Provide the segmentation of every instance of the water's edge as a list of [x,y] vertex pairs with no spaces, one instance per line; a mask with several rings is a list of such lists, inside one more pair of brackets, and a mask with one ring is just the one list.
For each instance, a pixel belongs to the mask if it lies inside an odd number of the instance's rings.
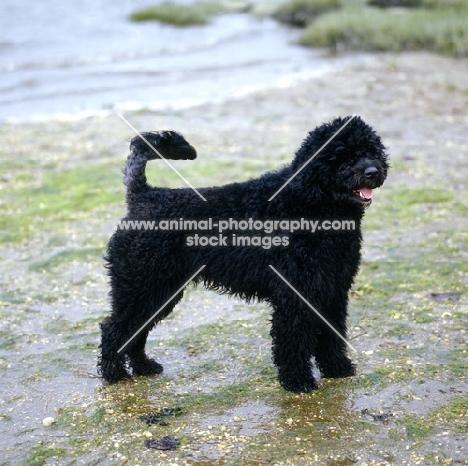
[[[116,7],[110,0],[95,2],[85,0],[78,5],[69,5],[65,8],[58,2],[50,0],[46,6],[31,5],[28,20],[24,19],[24,6],[20,8],[11,0],[6,0],[0,7],[0,71],[2,75],[0,86],[0,121],[21,122],[46,120],[51,118],[70,119],[113,113],[117,111],[179,109],[209,102],[216,103],[243,96],[257,90],[290,86],[297,82],[340,69],[348,64],[371,59],[363,55],[329,58],[320,50],[312,50],[293,44],[299,31],[286,28],[269,19],[261,19],[245,14],[223,15],[214,19],[208,26],[181,29],[152,22],[135,24],[128,20],[128,12],[136,7],[125,4]],[[50,22],[53,17],[60,18],[51,28]]]

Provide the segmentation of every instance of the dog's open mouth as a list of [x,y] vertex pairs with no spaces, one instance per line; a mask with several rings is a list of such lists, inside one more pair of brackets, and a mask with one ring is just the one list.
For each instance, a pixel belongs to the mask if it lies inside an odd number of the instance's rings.
[[373,189],[367,188],[360,188],[362,189],[354,190],[353,192],[356,198],[358,198],[361,202],[366,203],[370,203],[372,200],[373,193]]

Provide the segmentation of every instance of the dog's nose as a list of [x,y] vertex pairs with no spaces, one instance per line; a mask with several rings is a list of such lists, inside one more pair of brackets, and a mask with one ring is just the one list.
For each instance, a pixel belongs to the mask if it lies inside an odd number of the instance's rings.
[[365,169],[364,174],[367,179],[371,179],[375,178],[378,172],[378,169],[375,167],[369,167]]

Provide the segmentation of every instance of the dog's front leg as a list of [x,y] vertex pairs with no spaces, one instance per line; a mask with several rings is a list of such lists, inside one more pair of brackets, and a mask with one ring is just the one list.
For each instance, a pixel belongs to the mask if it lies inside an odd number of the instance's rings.
[[320,370],[323,377],[328,378],[342,378],[355,375],[356,371],[355,366],[347,356],[346,331],[346,324],[344,314],[340,321],[331,321],[334,330],[325,325],[321,326],[320,332],[317,336],[317,345],[315,355],[317,365]]
[[281,386],[286,390],[298,393],[305,393],[313,391],[317,388],[317,384],[313,376],[311,359],[314,353],[316,342],[316,337],[312,319],[301,311],[293,312],[289,309],[278,306],[273,313],[271,333],[272,339],[273,361],[278,369],[278,376]]
[[124,341],[123,339],[119,337],[121,333],[119,326],[116,324],[114,316],[107,316],[100,325],[102,333],[100,349],[101,349],[101,354],[98,361],[98,372],[106,382],[115,383],[123,379],[126,379],[131,377],[125,367],[125,354],[118,354],[118,349]]

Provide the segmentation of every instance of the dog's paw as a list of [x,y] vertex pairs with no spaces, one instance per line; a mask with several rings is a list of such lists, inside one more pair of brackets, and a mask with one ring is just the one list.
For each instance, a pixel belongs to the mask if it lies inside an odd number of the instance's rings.
[[356,375],[356,366],[349,361],[349,363],[340,364],[332,366],[325,367],[321,367],[321,373],[324,378],[342,378],[351,377]]
[[131,376],[125,368],[121,361],[107,360],[99,360],[97,370],[98,374],[102,377],[103,381],[110,384],[114,384],[122,380],[131,379]]
[[305,380],[280,379],[280,383],[283,389],[295,393],[310,393],[318,388],[317,384],[314,378],[309,378]]
[[122,381],[127,380],[132,378],[130,374],[125,370],[122,370],[117,372],[111,373],[102,373],[101,371],[101,376],[104,382],[106,382],[110,384],[114,384],[119,382]]
[[159,374],[163,372],[163,366],[158,363],[153,359],[148,358],[143,362],[133,363],[133,375],[140,376],[155,375]]

